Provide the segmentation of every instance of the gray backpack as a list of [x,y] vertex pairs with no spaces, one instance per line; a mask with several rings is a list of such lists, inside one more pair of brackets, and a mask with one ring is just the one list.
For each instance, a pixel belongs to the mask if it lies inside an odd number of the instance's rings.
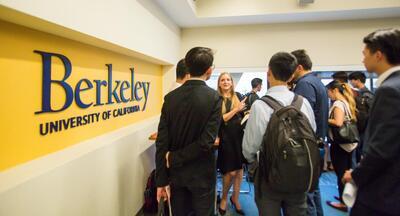
[[320,172],[320,164],[319,141],[308,119],[300,110],[303,103],[303,97],[296,95],[290,105],[285,107],[273,98],[269,96],[265,96],[260,99],[274,110],[269,122],[263,138],[262,149],[260,152],[259,170],[273,191],[287,193],[297,193],[311,191],[317,186]]

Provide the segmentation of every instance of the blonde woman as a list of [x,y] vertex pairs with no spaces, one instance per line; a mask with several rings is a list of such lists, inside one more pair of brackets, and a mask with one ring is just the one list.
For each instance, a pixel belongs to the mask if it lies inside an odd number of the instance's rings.
[[238,214],[244,215],[239,202],[239,197],[240,187],[243,175],[243,168],[244,158],[242,154],[242,148],[243,130],[240,123],[243,115],[243,110],[245,107],[245,98],[240,102],[238,95],[234,91],[234,84],[231,75],[225,72],[226,73],[221,73],[218,79],[218,92],[223,97],[222,110],[223,119],[220,130],[220,143],[218,151],[218,167],[223,175],[223,191],[222,198],[220,203],[219,212],[221,215],[225,215],[228,205],[227,198],[230,187],[233,185],[233,192],[230,200],[235,209]]
[[347,83],[342,83],[336,80],[329,83],[326,87],[328,91],[328,95],[331,100],[334,101],[330,109],[328,122],[329,126],[329,136],[331,144],[331,158],[334,169],[337,176],[337,181],[339,193],[339,197],[334,197],[340,202],[335,202],[327,201],[327,204],[336,209],[347,212],[347,206],[343,202],[342,197],[344,186],[341,180],[346,170],[352,169],[352,154],[353,150],[357,147],[357,143],[339,143],[336,141],[331,129],[334,127],[341,127],[346,119],[350,119],[356,122],[356,106],[354,98],[353,93],[350,87]]

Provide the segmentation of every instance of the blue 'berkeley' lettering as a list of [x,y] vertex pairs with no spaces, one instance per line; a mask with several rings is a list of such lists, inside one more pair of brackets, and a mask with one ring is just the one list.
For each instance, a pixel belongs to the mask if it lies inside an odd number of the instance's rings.
[[[117,103],[127,103],[133,101],[141,101],[144,97],[144,104],[142,110],[143,112],[146,107],[148,99],[150,86],[150,82],[134,81],[134,68],[130,68],[131,77],[130,82],[125,80],[117,80],[113,81],[112,72],[112,64],[106,64],[108,75],[107,80],[93,80],[93,83],[88,79],[84,78],[78,81],[74,88],[66,81],[72,75],[72,65],[70,60],[66,56],[59,54],[46,52],[35,50],[34,52],[41,55],[43,64],[42,71],[43,80],[42,85],[42,106],[40,111],[35,112],[35,114],[59,112],[66,110],[74,101],[78,107],[85,109],[91,106],[99,106]],[[52,99],[51,90],[52,85],[57,85],[62,87],[65,93],[66,97],[65,101],[62,107],[59,109],[52,107]],[[59,58],[63,64],[64,68],[64,77],[60,80],[53,80],[51,66],[53,57],[55,58]],[[96,97],[95,101],[82,101],[80,93],[94,89],[96,93]],[[107,101],[101,101],[101,91],[102,87],[107,87]],[[128,93],[130,88],[130,99]]]

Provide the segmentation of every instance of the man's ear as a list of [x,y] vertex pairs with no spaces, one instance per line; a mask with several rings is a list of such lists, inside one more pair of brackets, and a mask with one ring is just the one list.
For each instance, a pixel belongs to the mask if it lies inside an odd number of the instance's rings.
[[209,67],[204,75],[206,75],[206,80],[207,80],[211,77],[213,69],[210,67],[210,69]]
[[386,58],[384,54],[379,50],[377,50],[374,54],[377,60],[380,61],[384,60]]
[[297,67],[295,72],[299,71],[303,71],[304,70],[303,66],[299,64]]
[[206,72],[207,75],[211,76],[213,69],[211,67],[209,68],[208,69]]

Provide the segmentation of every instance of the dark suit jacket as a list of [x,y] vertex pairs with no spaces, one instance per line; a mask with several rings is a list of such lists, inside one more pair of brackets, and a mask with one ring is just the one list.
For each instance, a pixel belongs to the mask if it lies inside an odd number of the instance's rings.
[[363,204],[376,210],[390,214],[400,214],[400,70],[389,76],[376,91],[375,97],[370,112],[369,120],[365,135],[365,156],[357,168],[353,171],[352,176],[359,189],[358,191],[357,200]]
[[[222,102],[221,98],[217,92],[211,88],[207,86],[205,82],[200,80],[188,80],[180,87],[165,96],[158,131],[158,135],[156,143],[156,185],[159,187],[169,184],[181,186],[185,186],[205,188],[215,187],[216,177],[216,161],[214,151],[212,147],[215,141],[221,121],[221,106]],[[170,151],[169,159],[170,165],[169,169],[166,168],[166,163],[165,156],[167,151]]]

